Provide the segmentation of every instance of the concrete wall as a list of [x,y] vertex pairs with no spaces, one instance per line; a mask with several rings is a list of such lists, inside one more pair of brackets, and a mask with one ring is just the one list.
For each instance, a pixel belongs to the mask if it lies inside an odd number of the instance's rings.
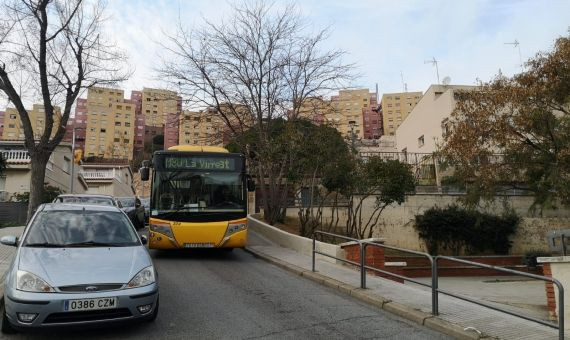
[[[248,228],[253,231],[261,235],[271,241],[283,247],[291,249],[306,255],[312,255],[312,239],[307,238],[292,234],[281,230],[268,224],[253,216],[249,215],[248,218]],[[316,249],[323,253],[340,258],[346,258],[344,251],[340,246],[316,241]],[[333,259],[325,256],[318,255],[318,258],[334,263],[337,261]]]
[[[459,196],[432,194],[423,195],[417,194],[408,197],[402,205],[392,205],[384,211],[372,237],[380,237],[386,239],[386,244],[414,250],[426,251],[424,243],[420,240],[414,227],[415,216],[434,206],[446,207],[451,204],[458,203]],[[546,233],[550,230],[570,228],[570,210],[566,209],[543,211],[542,217],[534,216],[528,210],[534,200],[529,196],[511,196],[506,198],[508,203],[522,219],[519,229],[512,239],[514,243],[510,254],[523,254],[527,251],[536,249],[547,250]],[[373,210],[375,199],[369,198],[363,204],[363,220],[367,219]],[[498,201],[486,208],[487,211],[499,214],[503,211],[503,203]],[[343,228],[347,219],[346,209],[340,209],[340,216],[339,227]],[[290,207],[287,211],[287,216],[297,218],[298,209]],[[326,218],[330,217],[330,209],[326,208],[323,214]]]

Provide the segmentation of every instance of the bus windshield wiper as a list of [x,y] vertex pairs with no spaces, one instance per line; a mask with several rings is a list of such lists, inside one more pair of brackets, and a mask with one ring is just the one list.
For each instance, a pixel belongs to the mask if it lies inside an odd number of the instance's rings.
[[90,241],[86,241],[84,242],[70,243],[63,245],[66,247],[87,247],[91,246],[96,247],[116,247],[123,246],[123,244],[119,243],[109,243]]
[[51,243],[47,242],[40,242],[38,243],[28,243],[23,246],[26,247],[35,247],[54,248],[62,248],[66,246],[62,244]]

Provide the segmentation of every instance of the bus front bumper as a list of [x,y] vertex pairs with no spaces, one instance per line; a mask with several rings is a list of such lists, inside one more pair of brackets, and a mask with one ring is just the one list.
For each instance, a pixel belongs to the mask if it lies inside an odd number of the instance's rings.
[[175,232],[174,239],[160,233],[152,231],[149,232],[149,249],[185,249],[208,248],[242,248],[246,246],[247,240],[247,229],[236,232],[230,236],[226,236],[220,241],[213,235],[210,242],[194,242],[190,239],[186,240],[179,237],[178,238]]

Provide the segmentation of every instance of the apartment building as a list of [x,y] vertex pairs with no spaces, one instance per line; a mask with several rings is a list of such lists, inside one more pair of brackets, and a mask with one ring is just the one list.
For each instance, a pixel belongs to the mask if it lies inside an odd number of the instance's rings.
[[211,110],[206,110],[202,111],[184,111],[179,120],[179,132],[178,139],[180,144],[219,146],[223,146],[224,144],[226,125],[215,111]]
[[454,96],[454,91],[459,90],[472,90],[476,88],[475,86],[454,85],[431,85],[413,109],[399,127],[396,132],[396,143],[398,151],[412,153],[430,153],[434,152],[438,149],[438,145],[442,143],[448,120],[455,108],[456,102]]
[[72,142],[73,134],[73,130],[75,130],[75,150],[81,150],[82,153],[85,148],[85,143],[87,124],[87,99],[78,98],[76,102],[75,113],[74,117],[69,117],[66,129],[66,133],[63,140],[70,143]]
[[401,93],[389,93],[383,94],[381,101],[382,116],[383,122],[383,134],[393,136],[398,128],[418,103],[422,96],[422,92],[405,92]]
[[131,100],[124,99],[124,91],[119,89],[96,87],[88,88],[87,101],[86,130],[84,155],[88,157],[92,156],[104,158],[121,159],[132,160],[135,136],[134,130],[135,126],[135,118],[136,102]]
[[145,132],[145,116],[142,112],[142,97],[143,95],[141,91],[132,91],[130,99],[135,105],[135,118],[134,141],[134,152],[139,153],[144,150]]
[[2,138],[4,123],[4,117],[5,113],[4,111],[0,111],[0,138]]
[[145,125],[152,127],[164,127],[168,116],[175,115],[179,115],[181,112],[181,97],[175,92],[166,90],[149,88],[143,88],[142,93],[142,106],[141,108],[142,112],[145,116]]
[[377,101],[376,95],[370,97],[370,104],[366,107],[363,108],[363,117],[364,135],[364,139],[379,139],[383,133],[382,114]]
[[325,117],[325,122],[332,122],[342,135],[347,137],[354,133],[355,137],[359,139],[364,138],[364,132],[365,130],[363,112],[371,107],[371,98],[375,98],[376,94],[369,91],[369,89],[356,89],[354,90],[341,90],[338,95],[331,97],[331,104],[334,110],[330,118]]
[[[2,130],[2,140],[25,140],[24,132],[18,111],[14,108],[6,108],[4,115],[4,126]],[[34,134],[34,138],[39,139],[43,134],[45,126],[45,114],[44,105],[34,104],[31,110],[27,110]],[[51,135],[52,136],[56,133],[58,124],[61,120],[61,111],[59,107],[54,107],[54,122]]]

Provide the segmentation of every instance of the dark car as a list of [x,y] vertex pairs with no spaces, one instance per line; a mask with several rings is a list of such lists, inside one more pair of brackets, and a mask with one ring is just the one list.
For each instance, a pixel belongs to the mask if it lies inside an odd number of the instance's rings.
[[121,203],[123,212],[125,212],[137,229],[142,229],[145,225],[145,209],[138,197],[118,197],[117,200]]

